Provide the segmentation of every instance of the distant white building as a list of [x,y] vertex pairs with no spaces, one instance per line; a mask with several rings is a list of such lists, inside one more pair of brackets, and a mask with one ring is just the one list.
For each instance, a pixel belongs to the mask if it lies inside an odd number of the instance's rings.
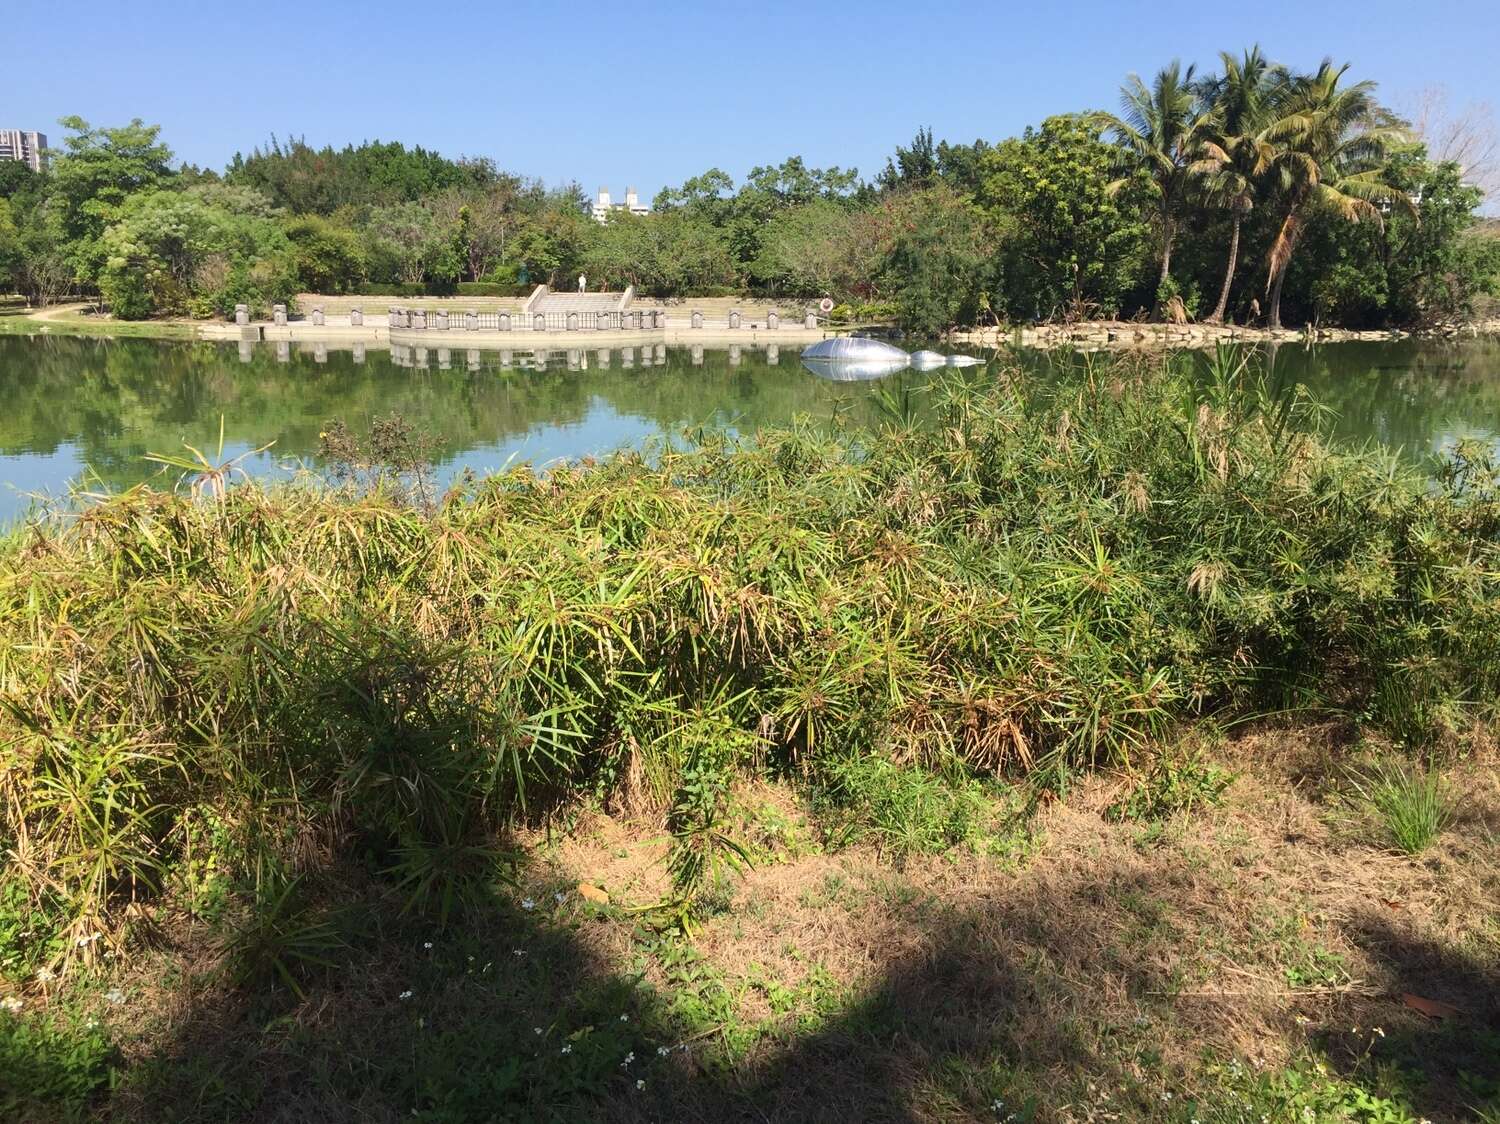
[[45,135],[35,131],[0,129],[0,160],[12,160],[24,162],[37,172],[41,172],[45,166],[45,153],[47,146],[47,139]]
[[641,215],[650,213],[650,207],[639,202],[635,187],[627,187],[624,202],[612,202],[609,190],[604,187],[599,187],[596,199],[591,207],[592,216],[597,222],[604,223],[612,211],[627,211],[632,214]]

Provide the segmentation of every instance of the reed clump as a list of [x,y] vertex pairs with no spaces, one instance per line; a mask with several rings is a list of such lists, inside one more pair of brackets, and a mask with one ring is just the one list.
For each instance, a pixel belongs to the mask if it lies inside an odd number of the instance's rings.
[[353,856],[421,908],[445,912],[492,869],[507,824],[583,794],[658,811],[677,839],[672,871],[687,888],[743,856],[717,826],[735,772],[752,768],[847,780],[862,758],[944,770],[1053,776],[1098,763],[1127,763],[1175,724],[1199,717],[1336,707],[1416,748],[1491,712],[1500,678],[1500,491],[1488,451],[1460,446],[1432,483],[1377,453],[1341,448],[1315,436],[1311,406],[1295,392],[1272,394],[1249,364],[1221,354],[1208,374],[1113,361],[1034,388],[994,369],[945,387],[920,425],[896,408],[883,431],[860,438],[796,427],[743,441],[709,433],[691,451],[627,454],[540,475],[523,466],[458,489],[429,511],[387,491],[242,484],[208,496],[137,488],[66,516],[37,520],[0,544],[0,837],[13,875],[79,934],[110,929],[133,901],[158,897],[207,867],[234,878],[274,869],[283,883],[335,855]]

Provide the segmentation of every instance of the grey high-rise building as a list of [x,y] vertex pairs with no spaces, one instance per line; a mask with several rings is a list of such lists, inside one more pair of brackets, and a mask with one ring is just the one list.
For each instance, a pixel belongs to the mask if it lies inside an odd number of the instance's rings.
[[35,171],[40,172],[44,169],[47,140],[45,135],[35,131],[8,129],[0,129],[0,160],[16,160],[26,163]]

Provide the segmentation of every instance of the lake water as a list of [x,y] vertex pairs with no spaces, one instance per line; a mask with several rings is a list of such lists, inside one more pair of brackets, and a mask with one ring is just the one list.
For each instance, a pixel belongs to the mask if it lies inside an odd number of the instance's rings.
[[[0,336],[0,524],[26,511],[32,494],[63,495],[79,481],[89,490],[124,488],[158,474],[146,453],[180,454],[185,441],[216,457],[222,416],[225,459],[273,441],[271,450],[244,462],[255,473],[271,475],[315,464],[320,432],[336,417],[361,434],[372,419],[395,412],[436,436],[441,481],[467,468],[480,473],[519,459],[538,463],[605,452],[704,424],[742,430],[787,423],[796,415],[866,427],[877,420],[876,387],[920,389],[943,374],[903,372],[876,383],[834,383],[803,369],[795,347],[727,352],[685,348],[532,352],[452,352],[445,370],[434,348],[420,367],[417,356],[370,349],[358,363],[351,352],[293,347],[284,362],[270,343],[241,352],[235,344]],[[1274,360],[1276,378],[1302,382],[1334,412],[1333,427],[1344,436],[1399,447],[1416,460],[1470,435],[1500,441],[1500,341],[1442,344],[1414,341],[1278,347]],[[1033,352],[1020,360],[1041,379],[1056,360]]]

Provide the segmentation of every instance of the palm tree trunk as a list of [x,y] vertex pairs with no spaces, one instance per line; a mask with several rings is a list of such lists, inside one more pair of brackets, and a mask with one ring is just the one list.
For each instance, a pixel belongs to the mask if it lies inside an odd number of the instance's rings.
[[1211,324],[1221,324],[1224,320],[1237,262],[1242,218],[1237,212],[1233,219],[1231,240],[1226,270],[1217,304],[1214,310],[1206,321]]
[[1272,331],[1281,329],[1280,308],[1283,282],[1288,267],[1284,263],[1274,276],[1271,288],[1268,316],[1268,326]]

